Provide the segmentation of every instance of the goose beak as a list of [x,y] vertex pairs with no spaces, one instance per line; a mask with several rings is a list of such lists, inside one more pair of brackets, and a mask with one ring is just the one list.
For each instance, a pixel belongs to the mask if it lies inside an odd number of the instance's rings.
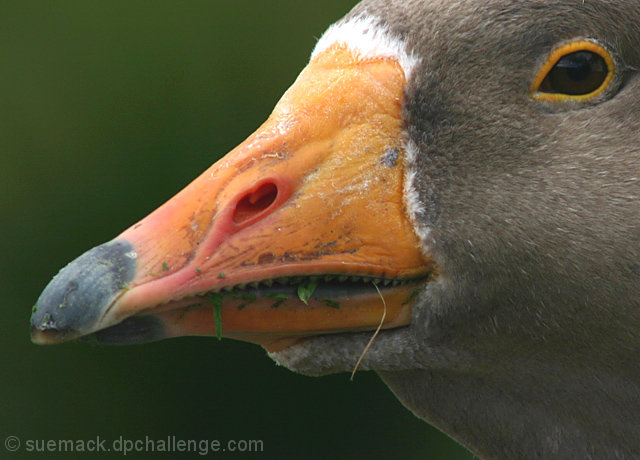
[[386,309],[385,327],[398,327],[410,323],[412,299],[417,287],[432,273],[432,262],[422,254],[403,201],[404,144],[401,108],[405,78],[399,63],[390,58],[361,60],[346,47],[336,44],[315,57],[281,99],[269,119],[254,134],[161,207],[110,242],[90,250],[63,268],[40,295],[32,315],[32,341],[41,344],[59,342],[90,335],[102,343],[137,343],[184,335],[222,335],[261,344],[273,352],[310,335],[376,328]]

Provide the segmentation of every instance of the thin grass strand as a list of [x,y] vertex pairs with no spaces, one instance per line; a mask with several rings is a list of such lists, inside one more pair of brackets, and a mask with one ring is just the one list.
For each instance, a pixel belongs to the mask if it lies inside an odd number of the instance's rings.
[[387,308],[385,300],[380,291],[376,283],[372,282],[382,301],[383,305],[383,313],[379,324],[377,328],[365,347],[363,351],[355,365],[350,377],[350,381],[353,381],[356,373],[364,357],[369,350],[372,344],[381,330],[387,313]]

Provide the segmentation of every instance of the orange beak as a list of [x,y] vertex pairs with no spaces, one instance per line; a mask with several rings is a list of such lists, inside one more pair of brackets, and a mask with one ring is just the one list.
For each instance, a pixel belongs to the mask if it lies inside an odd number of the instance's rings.
[[260,344],[273,351],[287,346],[303,337],[341,331],[375,329],[382,315],[384,307],[374,283],[380,288],[386,307],[386,328],[409,324],[414,291],[433,271],[432,262],[423,256],[403,202],[404,144],[401,110],[405,77],[400,65],[391,58],[361,60],[345,47],[336,44],[313,59],[278,104],[265,125],[161,207],[112,241],[87,252],[60,272],[43,292],[32,316],[32,337],[36,343],[51,343],[93,333],[102,342],[136,342],[183,335],[222,335]]

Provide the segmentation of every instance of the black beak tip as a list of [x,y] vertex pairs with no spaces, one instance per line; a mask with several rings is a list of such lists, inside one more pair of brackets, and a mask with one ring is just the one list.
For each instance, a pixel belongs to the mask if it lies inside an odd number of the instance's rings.
[[31,336],[34,343],[54,343],[75,338],[94,331],[97,324],[113,301],[134,277],[136,266],[136,255],[131,244],[123,240],[116,240],[96,247],[86,252],[63,268],[45,288],[32,310],[31,321]]
[[127,318],[119,324],[97,331],[86,338],[101,345],[128,345],[152,342],[162,340],[166,338],[164,323],[158,318],[149,314],[148,316],[135,316]]

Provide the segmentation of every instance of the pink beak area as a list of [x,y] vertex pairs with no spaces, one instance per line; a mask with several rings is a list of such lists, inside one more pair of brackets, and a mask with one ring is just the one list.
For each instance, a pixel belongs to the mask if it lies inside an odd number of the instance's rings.
[[432,260],[423,255],[403,201],[404,142],[401,109],[405,77],[398,62],[390,58],[361,59],[345,46],[335,45],[313,59],[278,104],[265,125],[161,207],[112,241],[85,253],[60,272],[43,292],[32,316],[32,339],[37,343],[52,343],[91,334],[101,342],[130,343],[186,335],[221,335],[253,342],[275,351],[310,335],[375,329],[386,309],[386,329],[409,324],[414,293],[434,271]]

